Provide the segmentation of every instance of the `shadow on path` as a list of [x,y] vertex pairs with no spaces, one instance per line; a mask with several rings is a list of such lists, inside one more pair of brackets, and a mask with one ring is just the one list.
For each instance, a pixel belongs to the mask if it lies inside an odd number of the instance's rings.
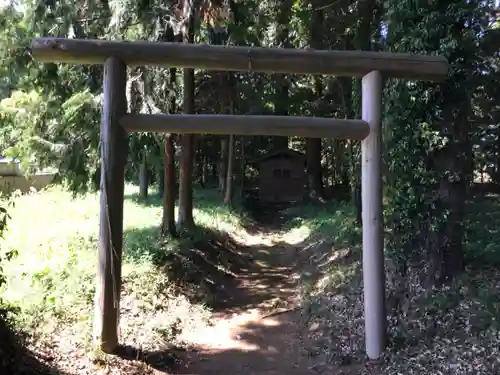
[[[278,206],[259,206],[251,217],[259,223],[249,230],[255,242],[250,241],[244,246],[226,238],[204,236],[196,245],[173,256],[183,258],[180,263],[199,258],[200,263],[207,263],[212,272],[204,274],[202,270],[188,277],[210,279],[215,299],[208,304],[214,312],[207,325],[193,332],[182,332],[178,338],[185,344],[182,349],[171,349],[165,352],[143,353],[136,349],[127,348],[119,355],[123,358],[138,359],[146,363],[159,374],[202,375],[236,374],[241,375],[262,374],[266,375],[347,374],[358,374],[360,369],[352,366],[333,367],[326,365],[321,348],[314,348],[314,343],[308,340],[314,335],[314,328],[308,324],[307,318],[298,307],[299,269],[305,256],[301,251],[305,244],[293,245],[275,242],[284,218]],[[213,278],[219,265],[223,264],[229,250],[230,255],[246,259],[217,279]],[[171,270],[180,270],[170,261],[166,266]],[[179,278],[172,274],[171,279]]]
[[68,375],[64,372],[59,370],[53,366],[54,358],[49,354],[45,356],[34,352],[30,349],[26,347],[26,341],[21,333],[15,333],[9,324],[5,320],[5,316],[1,310],[0,313],[0,374],[19,375]]
[[[186,352],[181,353],[179,364],[174,372],[176,374],[208,375],[231,374],[245,375],[260,374],[268,375],[345,374],[361,374],[362,365],[327,365],[321,348],[317,347],[311,339],[319,328],[308,324],[308,317],[298,305],[298,262],[301,248],[288,245],[277,245],[269,248],[254,249],[255,259],[254,271],[239,276],[239,287],[244,293],[233,295],[240,302],[215,314],[210,325],[203,330],[184,337],[185,341],[190,344]],[[253,295],[260,295],[255,301],[246,298]]]
[[300,328],[305,326],[299,312],[295,311],[296,303],[296,289],[297,281],[295,271],[296,248],[279,245],[252,249],[254,260],[254,266],[236,278],[237,283],[229,293],[232,297],[229,303],[223,301],[218,311],[214,314],[210,323],[202,332],[195,332],[182,338],[189,344],[188,351],[182,356],[181,364],[174,373],[181,374],[296,374],[305,374],[310,372],[311,361],[305,350]]

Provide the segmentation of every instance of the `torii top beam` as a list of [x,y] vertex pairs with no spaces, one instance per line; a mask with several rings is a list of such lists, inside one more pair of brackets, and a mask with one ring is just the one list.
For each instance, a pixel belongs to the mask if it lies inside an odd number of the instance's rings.
[[39,60],[45,62],[83,64],[103,64],[108,57],[116,57],[131,66],[159,65],[163,66],[228,71],[234,71],[323,75],[350,76],[362,77],[372,71],[380,71],[384,76],[389,77],[435,81],[443,81],[448,74],[449,65],[446,58],[439,56],[430,56],[396,53],[365,51],[342,51],[231,46],[138,41],[117,41],[82,39],[70,39],[46,37],[33,39],[31,45],[32,54]]

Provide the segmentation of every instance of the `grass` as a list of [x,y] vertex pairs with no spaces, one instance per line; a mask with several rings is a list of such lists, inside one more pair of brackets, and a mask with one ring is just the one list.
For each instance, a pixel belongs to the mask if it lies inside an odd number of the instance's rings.
[[[18,256],[4,265],[8,283],[1,291],[1,297],[21,311],[16,315],[17,325],[33,332],[38,351],[50,351],[59,365],[71,373],[80,373],[74,369],[75,356],[84,356],[90,352],[98,227],[98,196],[93,194],[73,199],[69,193],[57,188],[18,198],[2,249],[16,251]],[[154,193],[147,203],[139,201],[135,187],[128,186],[126,190],[123,279],[121,333],[124,343],[150,351],[161,351],[178,340],[179,332],[196,329],[205,324],[210,312],[209,299],[203,299],[220,281],[217,277],[227,277],[239,259],[230,249],[228,238],[223,233],[242,233],[247,219],[237,210],[230,210],[220,203],[220,194],[212,190],[195,191],[197,232],[179,240],[160,239],[158,228],[161,218],[161,203]],[[401,311],[389,313],[389,347],[384,362],[377,371],[381,374],[489,374],[497,372],[500,346],[500,274],[497,267],[500,260],[500,233],[496,219],[500,217],[500,196],[488,196],[469,203],[467,223],[467,256],[470,266],[466,273],[453,283],[412,297]],[[355,210],[348,204],[331,202],[321,205],[289,208],[284,214],[288,219],[277,238],[300,249],[299,260],[302,268],[301,289],[303,307],[313,344],[309,349],[309,354],[328,364],[360,364],[359,374],[375,371],[364,367],[364,329],[361,275],[361,230],[355,223]],[[184,290],[179,294],[180,281],[190,284],[199,291],[196,299]],[[196,288],[205,282],[205,288]]]
[[303,234],[303,237],[307,237],[308,241],[324,240],[326,238],[337,246],[353,246],[360,243],[361,235],[361,230],[357,225],[355,221],[355,210],[351,205],[340,202],[332,201],[325,204],[317,204],[302,207],[298,206],[287,209],[284,213],[289,219],[283,228],[290,233],[298,232]]
[[[56,187],[43,192],[22,196],[16,200],[2,248],[6,250],[13,250],[19,255],[5,264],[6,287],[0,290],[2,299],[19,310],[16,316],[18,326],[33,333],[34,340],[57,346],[58,356],[62,357],[80,347],[84,353],[90,350],[93,315],[93,303],[98,242],[99,197],[96,193],[73,199],[70,193]],[[124,244],[121,334],[127,344],[155,350],[172,342],[177,331],[184,329],[195,329],[195,325],[208,317],[207,307],[202,304],[196,304],[174,291],[167,273],[158,271],[159,264],[168,258],[168,254],[192,247],[199,237],[208,233],[233,232],[242,227],[243,217],[236,212],[221,204],[220,194],[211,190],[195,191],[195,221],[200,229],[195,235],[187,238],[162,240],[159,234],[159,225],[161,221],[161,207],[159,199],[151,198],[147,205],[137,199],[137,188],[127,185],[124,211]]]

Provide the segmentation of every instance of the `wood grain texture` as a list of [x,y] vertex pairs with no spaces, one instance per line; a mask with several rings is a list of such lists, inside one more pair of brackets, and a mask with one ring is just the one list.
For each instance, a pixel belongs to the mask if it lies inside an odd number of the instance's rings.
[[368,51],[341,51],[230,46],[137,41],[117,41],[82,39],[69,39],[45,37],[33,39],[31,45],[32,55],[41,61],[48,62],[83,64],[102,64],[109,57],[116,57],[130,66],[161,65],[173,67],[229,71],[246,71],[275,73],[320,74],[342,76],[356,76],[361,77],[374,70],[380,71],[385,77],[392,77],[427,80],[443,80],[448,75],[449,65],[444,57]]
[[385,306],[385,271],[384,267],[383,212],[382,177],[381,169],[382,163],[382,142],[381,119],[383,80],[381,73],[374,71],[362,78],[362,118],[369,124],[370,134],[362,142],[361,184],[362,196],[362,256],[365,321],[365,342],[367,356],[371,359],[378,359],[383,354],[386,344],[386,330],[387,324]]
[[123,232],[124,172],[127,148],[127,140],[125,131],[119,124],[119,120],[126,112],[126,65],[121,61],[115,58],[109,58],[104,65],[104,104],[101,123],[101,175],[100,198],[100,227],[98,257],[98,265],[96,283],[94,332],[94,345],[106,353],[113,353],[118,344],[119,303],[120,299]]
[[144,132],[153,132],[199,134],[225,134],[244,135],[297,136],[321,138],[333,138],[363,140],[369,133],[369,125],[364,120],[350,120],[315,117],[236,115],[214,115],[200,114],[196,115],[180,114],[127,114],[119,121],[127,132],[139,131]]

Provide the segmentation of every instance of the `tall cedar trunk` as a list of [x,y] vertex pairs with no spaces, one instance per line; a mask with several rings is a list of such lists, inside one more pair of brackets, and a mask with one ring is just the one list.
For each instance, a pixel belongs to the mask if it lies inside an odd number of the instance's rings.
[[[173,237],[177,235],[175,223],[175,203],[177,195],[176,170],[175,159],[175,145],[174,140],[175,136],[172,134],[165,134],[163,141],[164,145],[164,158],[162,178],[161,180],[163,186],[162,190],[163,204],[162,223],[161,227],[163,235],[169,235]],[[176,113],[176,97],[172,94],[174,86],[176,83],[177,69],[172,67],[169,71],[169,83],[167,88],[169,92],[168,101],[169,99],[168,113]],[[174,30],[170,25],[164,25],[165,31],[163,39],[170,42],[175,41]]]
[[492,179],[493,181],[496,185],[500,185],[500,127],[498,127],[497,130],[497,155],[496,164],[494,169],[494,173],[492,174],[493,178]]
[[139,177],[140,181],[139,186],[140,190],[139,191],[140,197],[143,201],[148,199],[149,187],[149,173],[147,160],[146,156],[144,156],[140,166]]
[[240,156],[241,160],[240,169],[240,195],[241,199],[244,195],[245,189],[245,171],[246,167],[245,152],[245,138],[246,137],[242,136],[240,142],[240,149],[241,147]]
[[228,153],[228,139],[226,135],[222,135],[220,138],[220,157],[218,165],[219,190],[224,194],[226,189],[226,185]]
[[329,148],[325,151],[324,145],[322,151],[325,156],[326,160],[326,168],[323,173],[323,185],[329,186],[335,184],[337,171],[336,168],[336,163],[334,155],[336,150],[335,149],[334,140],[330,140]]
[[[282,0],[277,12],[277,27],[278,31],[277,36],[277,45],[284,48],[288,48],[292,47],[289,36],[290,32],[289,26],[291,18],[293,2],[292,0]],[[276,75],[276,90],[274,99],[275,115],[287,116],[289,113],[288,109],[289,105],[289,93],[290,85],[288,76],[284,74]],[[272,137],[272,148],[279,149],[288,148],[288,137],[282,136]]]
[[165,167],[163,166],[163,162],[159,165],[159,169],[157,174],[156,177],[158,180],[158,197],[162,198],[165,191]]
[[[373,24],[373,16],[376,5],[376,0],[363,0],[358,3],[358,19],[360,20],[355,39],[356,48],[360,50],[370,50],[372,46],[371,42],[372,38]],[[354,183],[351,189],[351,197],[355,204],[356,210],[356,219],[358,224],[361,225],[362,221],[362,197],[360,180],[356,178],[352,180]],[[353,141],[350,141],[350,150],[352,167],[355,171],[356,175],[360,175],[360,163],[356,153],[354,151]],[[361,80],[358,80],[356,88],[358,97],[361,97]]]
[[174,138],[172,134],[165,134],[164,141],[164,185],[165,187],[163,197],[163,208],[162,231],[164,235],[176,236],[175,215],[176,187],[175,153],[175,149]]
[[[322,150],[322,142],[320,138],[306,138],[307,177],[309,190],[309,196],[313,199],[323,199],[324,197],[322,177],[321,154]],[[324,13],[323,15],[322,1],[312,1],[313,9],[315,9],[312,14],[311,23],[311,29],[310,44],[312,48],[318,49],[322,48],[323,29]],[[317,99],[321,99],[323,92],[323,86],[320,77],[315,77],[315,94]],[[321,116],[323,113],[317,113],[315,114]]]
[[200,185],[203,187],[205,187],[207,183],[208,177],[208,159],[207,155],[203,155],[201,165],[202,163],[201,168]]
[[[463,98],[458,98],[458,93],[452,93],[453,97],[457,99],[459,109],[456,116],[451,110],[444,118],[441,128],[441,134],[449,134],[453,142],[448,142],[448,146],[437,154],[434,159],[435,165],[440,176],[444,176],[440,182],[438,191],[439,207],[448,214],[436,236],[431,248],[431,267],[428,276],[432,284],[444,282],[450,280],[463,271],[465,266],[463,242],[465,233],[464,221],[465,217],[465,204],[467,197],[467,186],[468,156],[467,147],[469,147],[469,125],[468,118],[470,107],[470,102],[467,93],[463,93]],[[458,180],[449,178],[451,176],[461,176]]]
[[[354,147],[355,147],[353,140],[347,140],[347,148],[349,163],[349,167],[351,174],[349,179],[348,175],[348,180],[350,191],[350,199],[356,210],[356,220],[359,225],[361,225],[361,192],[358,180],[359,171],[357,166]],[[341,77],[339,80],[343,105],[344,118],[350,119],[355,117],[353,109],[353,79],[350,77]],[[350,49],[351,45],[350,40],[345,40],[345,50]]]
[[[234,187],[233,175],[234,170],[235,156],[235,137],[232,133],[230,136],[229,134],[228,148],[227,167],[225,192],[224,201],[225,204],[230,205],[232,202]],[[227,72],[224,76],[224,86],[222,91],[225,93],[225,101],[228,105],[229,113],[230,115],[234,114],[235,106],[236,88],[235,82],[233,74]]]
[[219,167],[218,160],[215,158],[212,159],[211,168],[211,177],[212,181],[216,181],[218,174],[218,169]]
[[[163,200],[162,234],[177,237],[175,221],[175,203],[177,195],[176,170],[175,161],[175,145],[174,141],[175,135],[168,133],[164,137],[164,168],[163,179],[164,183]],[[170,68],[170,88],[175,84],[177,68]],[[174,114],[176,110],[175,97],[172,95],[169,100],[170,100],[169,112]]]
[[[218,187],[220,192],[225,195],[226,189],[227,172],[228,164],[227,160],[228,154],[227,150],[228,148],[228,137],[225,135],[220,135],[220,158],[218,162],[217,173],[218,171]],[[217,45],[222,45],[226,43],[227,37],[227,29],[213,26],[209,30],[209,38],[210,44]],[[219,90],[220,106],[219,111],[224,114],[226,111],[227,100],[226,89],[224,80],[225,74],[221,72],[217,73]]]
[[227,176],[224,203],[228,205],[232,204],[233,190],[233,179],[234,159],[235,139],[234,135],[230,135],[228,145],[228,159]]
[[307,168],[307,175],[310,197],[314,199],[323,199],[323,192],[321,166],[321,138],[307,138],[306,148]]
[[[181,135],[181,154],[179,180],[179,207],[178,224],[181,229],[189,229],[194,226],[193,209],[193,186],[192,182],[194,154],[194,135],[189,134]],[[190,81],[194,84],[194,75],[192,69],[185,69],[184,74],[184,81],[185,89],[189,92],[188,87],[195,86],[187,83]],[[185,94],[185,101],[187,96],[192,96],[186,93]],[[184,111],[187,113],[194,113],[192,112]]]
[[[496,162],[492,165],[492,169],[487,168],[487,163],[483,160],[481,170],[487,171],[491,180],[490,182],[496,185],[500,185],[499,171],[500,173],[500,127],[497,127],[496,132],[497,139],[496,144],[492,146],[495,147],[496,145],[496,151],[494,148],[492,151],[493,155],[496,155]],[[500,111],[490,110],[492,118],[492,123],[500,123]]]
[[344,140],[334,140],[334,146],[333,153],[332,157],[335,171],[334,175],[335,177],[335,183],[341,184],[343,180],[343,176],[344,168],[343,169],[344,161]]
[[197,139],[197,144],[195,149],[194,162],[194,166],[193,166],[196,170],[193,177],[200,185],[203,189],[204,185],[203,177],[204,159],[205,159],[204,150],[206,149],[205,144],[205,137],[200,135]]
[[157,172],[158,190],[158,195],[161,199],[162,198],[165,190],[165,175],[164,168],[163,164],[160,164]]
[[[179,207],[178,224],[180,229],[189,229],[194,226],[193,211],[193,167],[195,147],[194,135],[190,134],[186,134],[181,136],[181,149],[179,198]],[[183,107],[185,115],[194,113],[194,91],[195,87],[194,74],[194,69],[184,69],[183,77],[184,87],[184,94]],[[186,0],[184,3],[184,16],[188,18],[186,28],[183,37],[185,43],[194,43],[194,4],[192,0]]]

